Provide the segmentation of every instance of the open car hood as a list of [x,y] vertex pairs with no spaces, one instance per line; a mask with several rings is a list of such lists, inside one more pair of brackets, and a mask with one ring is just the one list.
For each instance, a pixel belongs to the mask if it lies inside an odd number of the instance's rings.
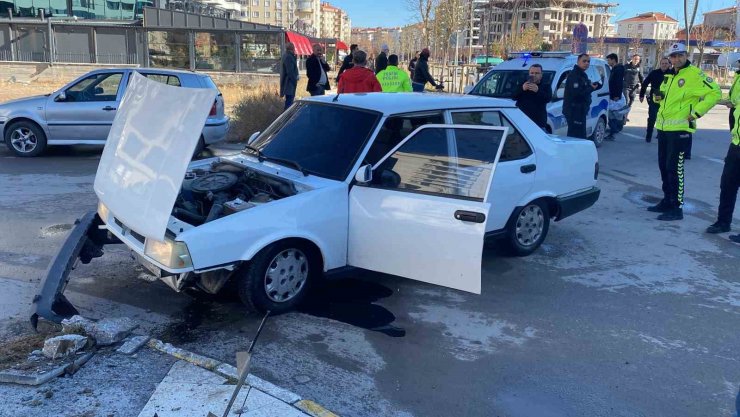
[[117,219],[136,232],[148,238],[164,240],[169,217],[182,184],[187,169],[216,95],[214,89],[194,89],[169,86],[149,79],[134,72],[121,102],[108,137],[100,162],[94,184],[94,189],[99,199]]

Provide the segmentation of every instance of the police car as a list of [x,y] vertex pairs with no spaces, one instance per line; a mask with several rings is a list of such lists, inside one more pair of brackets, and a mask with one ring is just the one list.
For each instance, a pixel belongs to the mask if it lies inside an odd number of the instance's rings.
[[[537,53],[511,53],[512,58],[496,66],[490,71],[473,87],[469,89],[468,94],[500,98],[511,98],[518,87],[527,80],[529,67],[534,64],[540,64],[543,68],[542,84],[551,86],[553,93],[553,100],[547,105],[548,117],[547,132],[559,135],[567,135],[567,122],[562,113],[565,80],[577,61],[577,56],[566,52],[541,52]],[[591,64],[587,72],[589,79],[593,82],[600,82],[602,87],[592,93],[591,109],[587,117],[587,133],[596,146],[600,146],[606,136],[609,98],[608,81],[610,69],[604,60],[596,58],[591,58]]]

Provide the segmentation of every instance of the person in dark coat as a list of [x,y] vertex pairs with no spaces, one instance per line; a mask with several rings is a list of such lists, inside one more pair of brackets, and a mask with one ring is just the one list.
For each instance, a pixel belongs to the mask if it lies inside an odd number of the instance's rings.
[[599,83],[591,83],[586,73],[590,65],[590,56],[587,54],[582,54],[578,56],[577,63],[571,71],[566,79],[562,112],[566,119],[568,126],[567,136],[586,139],[587,137],[586,121],[592,100],[591,96],[593,91],[601,87]]
[[375,61],[375,73],[376,75],[387,68],[388,64],[388,60],[389,48],[387,44],[383,44],[381,48],[381,53],[377,57]]
[[550,86],[541,85],[542,75],[543,77],[542,66],[539,64],[534,64],[529,69],[529,75],[528,80],[521,84],[514,93],[512,97],[516,102],[517,107],[524,113],[538,126],[544,130],[547,126],[547,111],[546,107],[552,98],[552,92]]
[[423,92],[428,81],[433,86],[439,90],[443,89],[442,85],[437,83],[429,72],[429,68],[428,61],[430,56],[430,52],[428,48],[424,48],[420,54],[418,61],[417,61],[412,79],[413,92]]
[[339,70],[336,80],[338,82],[340,77],[344,71],[348,70],[348,69],[352,68],[353,64],[353,54],[358,48],[358,44],[350,44],[350,53],[344,57],[342,65]]
[[417,61],[418,61],[419,55],[419,51],[416,51],[413,58],[409,61],[408,70],[410,73],[411,77],[413,77]]
[[651,71],[645,79],[644,79],[640,90],[639,101],[643,102],[646,96],[647,88],[650,85],[650,90],[649,95],[647,95],[649,110],[648,119],[647,121],[646,142],[651,142],[658,112],[660,105],[653,100],[653,94],[660,91],[660,86],[664,80],[664,76],[671,71],[671,65],[670,61],[666,56],[660,60],[659,68]]
[[287,43],[285,47],[286,51],[281,60],[280,71],[280,90],[279,94],[281,98],[285,96],[285,109],[289,108],[293,102],[296,94],[297,84],[299,77],[299,73],[297,65],[297,59],[295,53],[295,47],[293,43]]
[[643,78],[640,65],[641,59],[640,55],[636,54],[632,56],[632,61],[625,66],[624,85],[624,93],[627,98],[627,105],[632,106],[637,92],[643,82]]
[[611,69],[609,80],[609,87],[610,99],[616,101],[622,97],[624,89],[624,81],[625,69],[624,65],[619,63],[619,59],[617,54],[613,53],[606,56],[607,62]]
[[316,44],[313,47],[313,53],[306,61],[306,71],[308,80],[307,85],[307,91],[313,96],[320,95],[324,95],[326,90],[330,89],[329,81],[327,73],[330,69],[330,67],[324,58],[324,53],[323,46]]

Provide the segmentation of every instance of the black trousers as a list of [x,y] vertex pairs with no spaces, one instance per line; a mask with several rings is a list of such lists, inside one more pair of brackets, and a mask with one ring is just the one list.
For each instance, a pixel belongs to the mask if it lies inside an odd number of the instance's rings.
[[720,200],[718,214],[718,222],[728,224],[732,222],[738,191],[740,184],[740,145],[730,145],[725,161],[723,172],[721,178],[720,191]]
[[735,123],[734,110],[735,110],[734,108],[730,108],[729,111],[729,124],[731,132],[734,127]]
[[565,117],[568,124],[568,128],[567,135],[571,137],[587,139],[586,118],[586,113],[575,115],[571,113],[570,117]]
[[632,106],[633,103],[638,89],[638,85],[634,85],[636,86],[625,86],[624,89],[624,93],[626,97],[628,106]]
[[660,104],[653,102],[652,97],[648,95],[648,101],[649,111],[648,115],[647,126],[646,139],[651,139],[653,135],[654,128]]
[[664,194],[663,203],[669,208],[682,208],[684,203],[684,193],[685,189],[684,176],[684,160],[692,135],[690,132],[668,132],[658,130],[658,145],[659,166],[662,182],[662,189]]

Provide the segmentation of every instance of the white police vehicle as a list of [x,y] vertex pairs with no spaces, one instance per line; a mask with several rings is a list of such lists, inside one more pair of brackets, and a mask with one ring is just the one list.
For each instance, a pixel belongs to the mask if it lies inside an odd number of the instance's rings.
[[[550,85],[553,91],[553,100],[547,105],[548,117],[548,132],[559,135],[567,135],[567,122],[562,113],[565,80],[576,63],[577,56],[567,52],[535,52],[531,53],[511,53],[512,58],[494,67],[473,87],[469,90],[468,94],[501,98],[511,98],[518,87],[527,79],[529,67],[534,64],[540,64],[543,68],[543,74],[542,85]],[[587,72],[590,81],[601,83],[601,88],[593,92],[592,97],[591,109],[587,118],[587,133],[596,146],[600,146],[606,136],[609,98],[608,82],[610,69],[604,60],[596,58],[591,58],[591,64]]]

